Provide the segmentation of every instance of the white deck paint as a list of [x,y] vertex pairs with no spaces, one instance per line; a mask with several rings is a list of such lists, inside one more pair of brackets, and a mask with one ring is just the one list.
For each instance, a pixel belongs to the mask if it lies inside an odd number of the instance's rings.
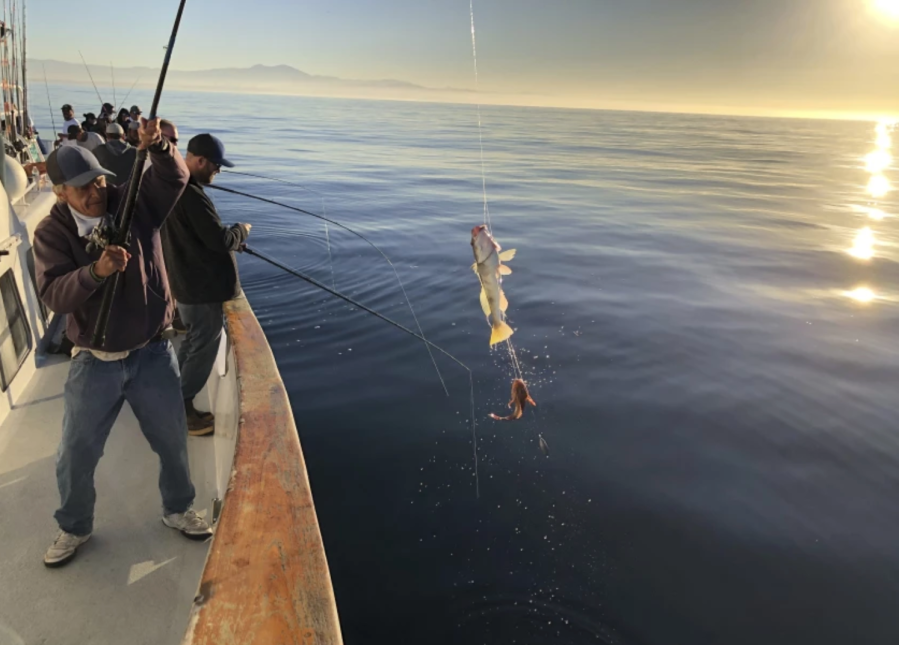
[[[157,486],[158,460],[141,434],[130,408],[125,405],[110,437],[96,473],[97,501],[93,539],[80,548],[77,558],[63,569],[45,569],[41,558],[57,532],[53,514],[59,503],[55,477],[55,455],[61,431],[63,387],[68,370],[68,360],[54,357],[38,369],[0,429],[0,645],[52,645],[97,644],[159,645],[181,643],[209,544],[190,541],[162,524],[160,498]],[[213,497],[223,498],[231,465],[238,420],[233,357],[228,351],[228,374],[222,378],[216,369],[208,385],[217,418],[215,438],[188,438],[192,477],[197,490],[195,508],[211,517]]]

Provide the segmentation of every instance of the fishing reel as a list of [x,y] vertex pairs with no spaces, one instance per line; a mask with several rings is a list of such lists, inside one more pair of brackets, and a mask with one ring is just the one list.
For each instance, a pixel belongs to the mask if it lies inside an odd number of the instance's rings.
[[89,254],[99,250],[101,251],[111,244],[116,235],[116,228],[107,221],[95,226],[88,237],[89,242],[86,248]]

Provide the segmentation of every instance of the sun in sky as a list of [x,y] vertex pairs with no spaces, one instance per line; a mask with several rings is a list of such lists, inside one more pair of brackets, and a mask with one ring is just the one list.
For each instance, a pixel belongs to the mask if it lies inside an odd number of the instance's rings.
[[893,18],[899,19],[899,0],[873,0],[874,7],[878,10]]

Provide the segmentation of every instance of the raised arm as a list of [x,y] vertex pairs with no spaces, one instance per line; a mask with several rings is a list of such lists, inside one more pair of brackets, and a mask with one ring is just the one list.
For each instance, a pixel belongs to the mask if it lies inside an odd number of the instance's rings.
[[[157,119],[151,122],[142,119],[140,134],[143,145],[147,145],[152,165],[143,175],[138,196],[137,205],[140,214],[150,218],[154,227],[159,228],[171,212],[187,185],[189,178],[189,172],[185,163],[177,149],[163,138],[159,132]],[[141,167],[137,172],[143,172]]]

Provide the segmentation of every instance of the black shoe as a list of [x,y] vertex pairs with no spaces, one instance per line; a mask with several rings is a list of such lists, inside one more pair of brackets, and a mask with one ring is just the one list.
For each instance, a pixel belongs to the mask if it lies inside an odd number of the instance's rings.
[[188,435],[196,437],[213,435],[215,428],[213,419],[208,419],[201,417],[194,412],[192,413],[188,413],[187,417]]

